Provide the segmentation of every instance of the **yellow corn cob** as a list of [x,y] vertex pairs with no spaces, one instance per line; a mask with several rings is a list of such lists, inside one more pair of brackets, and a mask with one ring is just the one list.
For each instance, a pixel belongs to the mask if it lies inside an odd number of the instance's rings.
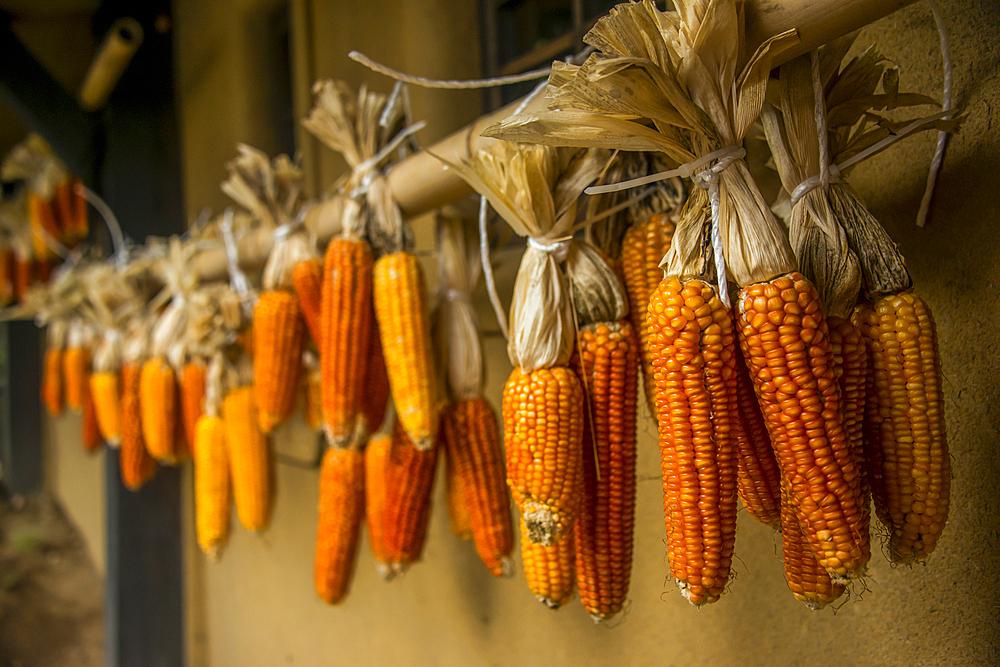
[[466,504],[465,489],[452,454],[452,446],[448,438],[447,432],[443,432],[442,439],[444,443],[445,477],[445,494],[451,532],[462,541],[472,539],[472,526],[470,512]]
[[934,550],[948,517],[950,497],[950,461],[946,439],[941,369],[934,320],[923,299],[910,292],[881,297],[869,307],[860,308],[855,316],[866,340],[871,368],[872,390],[867,397],[870,407],[865,411],[866,434],[872,438],[865,446],[869,476],[876,512],[880,520],[890,531],[889,555],[894,562],[909,563],[924,558]]
[[428,449],[434,445],[438,424],[436,397],[436,376],[433,364],[427,298],[423,277],[417,258],[410,253],[398,252],[379,258],[374,267],[374,300],[377,320],[391,393],[399,420],[417,448]]
[[870,557],[869,530],[858,489],[858,471],[843,420],[827,325],[819,295],[809,281],[800,274],[794,273],[743,288],[739,298],[740,344],[749,369],[788,492],[804,535],[818,560],[835,581],[861,576]]
[[112,447],[118,447],[121,442],[121,399],[119,387],[119,375],[115,372],[94,372],[90,378],[90,388],[94,403],[97,422],[102,438]]
[[89,384],[89,353],[85,348],[71,347],[65,350],[62,357],[63,365],[63,384],[66,408],[78,413],[83,410],[86,391]]
[[97,421],[93,397],[88,386],[84,388],[83,407],[82,430],[82,440],[84,447],[87,451],[92,453],[97,451],[103,443]]
[[496,420],[492,408],[484,398],[478,397],[459,401],[448,408],[442,416],[442,426],[448,463],[452,465],[462,496],[458,501],[468,513],[469,529],[479,555],[486,567],[497,577],[511,571],[510,557],[513,547],[513,531],[504,471],[503,454],[500,446]]
[[42,382],[42,397],[49,415],[58,416],[63,411],[62,362],[63,349],[55,348],[50,348],[45,352],[44,375]]
[[346,447],[353,438],[364,392],[372,312],[371,298],[372,284],[372,257],[370,248],[365,241],[336,238],[329,243],[325,259],[321,317],[320,361],[322,376],[323,420],[328,442],[335,447]]
[[735,342],[732,314],[708,283],[695,279],[682,282],[675,277],[664,278],[651,297],[648,310],[649,345],[657,386],[657,410],[670,569],[684,597],[696,606],[717,601],[728,583],[735,540],[737,504],[737,457],[732,426],[739,418],[736,388]]
[[204,407],[206,388],[206,367],[203,361],[197,360],[185,364],[181,376],[180,388],[181,400],[181,408],[186,441],[190,445],[192,457],[196,456],[197,441],[196,432],[198,420],[204,413]]
[[571,599],[575,580],[574,569],[574,537],[572,528],[551,546],[545,546],[531,542],[525,522],[520,519],[522,563],[529,590],[535,595],[536,599],[552,609],[557,609],[565,604]]
[[225,425],[220,417],[203,413],[197,420],[193,442],[195,502],[197,541],[202,551],[214,562],[218,559],[228,537],[231,499],[229,462],[227,452]]
[[125,363],[122,368],[121,427],[120,467],[121,479],[126,488],[136,491],[156,474],[156,461],[148,454],[143,436],[141,423],[140,386],[141,367],[134,363]]
[[322,345],[320,340],[322,299],[321,300],[323,269],[322,264],[318,258],[298,262],[295,266],[293,272],[293,283],[306,324],[313,339],[322,350]]
[[651,295],[663,277],[663,270],[658,266],[670,247],[675,227],[674,223],[663,214],[655,214],[644,222],[632,225],[626,232],[622,246],[622,269],[629,302],[629,317],[639,340],[645,393],[650,412],[655,417],[655,380],[648,348],[647,304]]
[[143,364],[140,381],[140,405],[142,413],[142,423],[143,437],[150,455],[158,461],[171,465],[179,463],[184,457],[185,453],[183,445],[178,436],[179,391],[174,370],[166,361],[158,357],[152,357]]
[[320,476],[319,515],[318,522],[315,561],[315,585],[319,597],[329,604],[335,604],[342,600],[349,588],[353,574],[360,528],[365,512],[365,456],[358,448],[331,448],[324,454]]
[[584,607],[596,621],[608,619],[620,612],[628,592],[631,574],[635,499],[636,425],[638,390],[638,342],[629,321],[623,320],[616,323],[602,323],[586,326],[579,332],[573,366],[584,381],[587,406],[583,442],[583,498],[575,526],[575,567],[577,587]]
[[223,418],[225,429],[225,438],[230,468],[232,489],[238,516],[243,526],[250,531],[261,532],[268,527],[273,499],[272,476],[269,439],[259,428],[252,386],[243,386],[230,390],[223,402]]
[[782,541],[782,551],[786,582],[795,598],[803,602],[813,610],[819,610],[840,597],[846,589],[842,584],[836,583],[819,563],[801,531],[794,506],[791,502],[786,491],[782,488],[781,510],[780,514]]
[[296,295],[283,290],[270,290],[261,294],[254,311],[254,389],[260,427],[264,433],[270,433],[275,427],[289,418],[295,409],[301,371],[301,359],[305,333],[305,325]]

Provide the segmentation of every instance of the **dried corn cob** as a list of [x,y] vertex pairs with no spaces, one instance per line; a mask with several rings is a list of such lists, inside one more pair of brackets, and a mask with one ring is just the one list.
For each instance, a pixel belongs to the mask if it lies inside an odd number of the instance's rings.
[[632,560],[635,495],[636,423],[639,346],[631,325],[625,320],[614,323],[599,323],[583,327],[578,335],[573,367],[584,382],[587,405],[583,436],[583,497],[574,530],[576,583],[583,605],[596,621],[608,619],[620,612],[629,588]]
[[97,451],[103,443],[97,421],[93,398],[88,385],[85,389],[83,399],[82,440],[84,447],[87,451],[92,453]]
[[179,390],[174,369],[161,357],[152,357],[143,364],[140,382],[140,404],[142,412],[143,437],[150,455],[158,461],[171,465],[176,465],[183,459],[186,452],[178,437]]
[[71,224],[72,237],[78,240],[85,239],[88,235],[89,231],[88,208],[87,201],[81,189],[83,185],[82,181],[75,177],[71,179],[72,197],[71,196],[72,209],[72,226]]
[[213,561],[218,560],[229,533],[230,494],[229,469],[226,441],[226,428],[221,418],[215,415],[202,414],[195,426],[194,449],[194,480],[195,520],[198,536],[198,545],[206,556]]
[[582,387],[574,372],[567,367],[540,368],[527,375],[515,367],[504,389],[503,402],[504,436],[508,482],[513,499],[525,522],[531,542],[550,547],[569,531],[576,517],[582,495],[582,447],[584,408]]
[[674,276],[663,279],[651,297],[647,314],[649,325],[649,347],[656,376],[658,420],[669,558],[672,573],[684,596],[695,606],[717,601],[728,583],[735,539],[736,519],[737,458],[732,425],[739,417],[736,391],[735,336],[731,311],[722,303],[714,287],[699,279],[682,282]]
[[290,417],[294,411],[298,392],[301,369],[301,358],[305,332],[305,325],[296,295],[284,290],[270,290],[262,293],[254,310],[254,389],[259,425],[265,434]]
[[224,400],[222,409],[228,458],[230,463],[232,489],[238,516],[243,526],[250,531],[261,532],[268,527],[273,501],[272,475],[269,438],[260,430],[252,386],[240,386],[229,391]]
[[366,433],[376,432],[384,420],[388,405],[390,394],[390,388],[377,323],[375,319],[373,309],[372,314],[367,369],[365,377],[365,384],[362,396],[361,413],[365,419]]
[[[442,431],[443,450],[445,465],[445,494],[451,532],[457,537],[463,541],[472,539],[472,525],[470,513],[465,498],[466,491],[452,453],[452,448],[447,431]],[[445,420],[447,412],[441,418]]]
[[426,291],[423,276],[417,258],[409,252],[398,252],[381,257],[375,264],[373,293],[377,320],[391,393],[398,417],[407,434],[418,449],[428,449],[434,446],[438,422],[436,398],[436,378],[432,353]]
[[121,426],[120,469],[122,482],[129,490],[136,491],[156,474],[156,461],[148,454],[143,435],[141,421],[140,392],[140,383],[141,367],[136,363],[126,362],[122,368]]
[[87,385],[89,384],[89,354],[87,350],[81,347],[69,347],[63,353],[63,383],[66,407],[75,412],[83,411]]
[[782,551],[786,582],[796,599],[800,600],[813,610],[820,610],[841,596],[845,590],[844,585],[834,582],[824,568],[820,565],[801,530],[794,505],[788,497],[787,491],[782,486],[781,517]]
[[198,359],[190,361],[184,365],[181,376],[180,387],[181,409],[186,441],[190,444],[192,456],[196,456],[196,450],[198,438],[196,436],[197,422],[204,413],[206,388],[206,366],[203,360]]
[[557,609],[565,604],[571,599],[575,580],[574,569],[574,537],[572,528],[556,542],[550,546],[545,546],[531,542],[528,529],[523,519],[520,519],[522,563],[530,591],[535,595],[536,599],[552,609]]
[[819,562],[836,581],[861,576],[870,557],[867,519],[858,491],[858,471],[849,439],[844,427],[826,320],[816,289],[801,274],[791,273],[764,283],[752,284],[741,291],[739,301],[740,344],[749,368],[789,494],[795,507],[802,531]]
[[629,228],[625,235],[622,246],[622,265],[625,285],[630,305],[629,314],[634,330],[638,334],[646,398],[651,414],[655,416],[655,380],[648,348],[647,303],[663,276],[663,270],[658,266],[670,247],[675,227],[674,223],[663,214],[654,214],[644,222],[635,224]]
[[321,336],[320,361],[322,373],[322,390],[324,427],[329,443],[335,447],[346,447],[353,437],[364,391],[372,311],[371,301],[373,256],[367,242],[340,237],[331,241],[326,252],[321,317]]
[[453,462],[464,496],[463,503],[469,515],[471,532],[477,552],[485,565],[496,576],[508,574],[511,569],[510,556],[513,549],[513,532],[504,472],[503,453],[500,447],[496,419],[489,403],[481,397],[456,402],[443,413],[442,424],[444,440],[449,459]]
[[315,585],[319,597],[329,604],[335,604],[342,600],[348,590],[353,574],[360,528],[365,512],[365,455],[359,448],[329,448],[323,458],[320,476],[319,512],[315,560]]
[[392,437],[377,437],[369,442],[365,454],[366,515],[369,522],[373,553],[379,562],[378,567],[383,577],[389,579],[401,573],[420,558],[423,548],[430,511],[431,498],[437,455],[437,443],[426,451],[416,448],[397,419],[394,425]]
[[300,307],[311,336],[322,350],[321,335],[321,315],[322,303],[321,294],[322,290],[323,270],[322,262],[317,258],[299,262],[295,265],[293,275],[294,288],[299,300]]
[[866,339],[874,391],[867,397],[872,406],[865,415],[877,440],[866,444],[865,450],[877,449],[882,456],[868,463],[876,512],[881,522],[890,530],[889,556],[894,562],[909,563],[925,558],[935,547],[947,521],[950,501],[950,465],[945,428],[941,368],[934,320],[924,301],[912,291],[880,297],[868,308],[858,309],[856,319]]
[[80,239],[75,236],[75,224],[73,219],[74,215],[72,183],[71,179],[67,178],[58,184],[55,188],[52,206],[56,219],[59,235],[55,238],[64,244],[72,246]]
[[28,216],[32,234],[32,240],[35,257],[40,260],[49,260],[55,256],[53,251],[49,246],[49,239],[56,241],[60,235],[51,201],[44,196],[36,192],[28,192]]
[[14,286],[14,301],[21,302],[34,280],[34,262],[29,255],[26,257],[16,253],[15,257]]
[[63,349],[50,347],[46,351],[44,365],[44,376],[42,382],[42,397],[49,415],[56,416],[62,413],[63,405],[63,389],[62,382],[63,376],[62,365]]
[[90,392],[93,398],[97,422],[102,438],[112,447],[117,447],[121,442],[121,398],[119,386],[119,376],[117,372],[105,371],[99,371],[92,374],[90,378]]
[[779,528],[781,519],[781,482],[780,471],[748,370],[739,346],[735,346],[737,399],[739,406],[739,420],[732,425],[738,459],[738,494],[748,512],[756,519],[766,525]]
[[864,338],[860,329],[849,321],[838,317],[828,317],[827,320],[835,371],[841,396],[841,404],[845,430],[849,437],[857,471],[856,480],[862,510],[868,515],[871,498],[865,467],[863,428],[868,359]]

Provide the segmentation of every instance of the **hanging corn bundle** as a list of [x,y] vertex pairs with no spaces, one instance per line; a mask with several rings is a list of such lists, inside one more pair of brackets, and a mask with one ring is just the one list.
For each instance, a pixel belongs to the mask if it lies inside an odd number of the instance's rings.
[[228,373],[222,352],[217,352],[210,362],[206,377],[205,410],[196,422],[193,444],[196,533],[199,546],[210,560],[217,561],[228,537],[231,506],[230,464],[226,439],[227,428],[221,415],[222,397],[226,394],[225,377]]
[[442,437],[446,462],[447,497],[453,532],[464,539],[472,538],[478,554],[491,573],[497,576],[510,574],[512,570],[513,531],[501,449],[494,410],[482,395],[484,376],[481,335],[471,297],[481,266],[475,229],[456,218],[440,217],[437,223],[441,301],[437,309],[434,330],[438,359],[442,360],[446,392],[449,402],[442,415]]
[[[870,487],[879,519],[890,531],[889,555],[895,562],[919,561],[933,550],[947,520],[950,465],[945,437],[940,369],[933,320],[922,301],[910,291],[912,282],[897,248],[842,178],[852,165],[886,147],[893,139],[919,129],[957,129],[957,121],[936,120],[945,112],[914,122],[890,120],[878,112],[906,106],[936,104],[926,96],[899,92],[899,75],[873,47],[841,66],[854,37],[839,39],[810,58],[800,58],[781,67],[778,108],[769,108],[763,119],[783,185],[790,195],[792,243],[804,272],[817,285],[830,317],[830,340],[836,356],[846,424],[858,460],[867,472],[859,481],[866,499]],[[852,314],[860,286],[865,301]],[[843,269],[848,257],[852,270]]]
[[244,352],[236,363],[236,371],[232,373],[222,407],[226,446],[230,467],[233,494],[238,516],[243,526],[250,531],[259,532],[265,531],[269,523],[273,504],[273,472],[269,437],[260,429],[252,382],[253,374],[253,362]]

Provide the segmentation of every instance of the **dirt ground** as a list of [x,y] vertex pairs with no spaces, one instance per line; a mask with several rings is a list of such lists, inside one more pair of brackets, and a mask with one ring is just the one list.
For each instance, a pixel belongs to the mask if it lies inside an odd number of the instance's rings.
[[98,667],[104,663],[103,581],[86,553],[81,537],[51,497],[43,495],[25,499],[0,497],[0,667],[52,667],[70,665],[82,667]]

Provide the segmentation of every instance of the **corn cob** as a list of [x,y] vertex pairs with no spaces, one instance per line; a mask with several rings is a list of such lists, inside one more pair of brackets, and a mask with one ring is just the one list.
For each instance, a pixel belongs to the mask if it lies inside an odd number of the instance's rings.
[[819,295],[809,281],[796,272],[749,286],[741,291],[739,301],[740,344],[751,374],[791,502],[795,505],[802,532],[817,558],[835,581],[862,576],[870,556],[867,516],[858,493],[858,472],[848,435],[843,426],[839,388],[837,384],[827,325]]
[[66,408],[78,413],[83,410],[86,390],[89,380],[89,352],[83,347],[69,347],[63,353],[63,383]]
[[74,214],[72,182],[68,177],[56,186],[52,203],[59,233],[56,239],[65,244],[71,246],[80,239],[76,237],[76,226],[74,220]]
[[390,388],[377,323],[372,312],[368,358],[361,408],[361,412],[365,420],[367,433],[375,432],[380,428],[385,417],[390,395]]
[[51,347],[45,352],[44,373],[42,388],[43,400],[50,416],[57,416],[62,413],[63,405],[63,391],[62,380],[63,376],[62,363],[63,349]]
[[273,500],[272,475],[269,438],[259,429],[253,387],[242,386],[229,391],[223,402],[223,417],[233,493],[238,516],[243,526],[250,531],[261,532],[268,527]]
[[269,290],[261,294],[254,311],[254,390],[259,424],[264,434],[268,433],[291,416],[295,408],[301,370],[301,359],[305,333],[305,326],[297,298],[293,293],[283,290]]
[[321,321],[321,336],[320,359],[322,378],[323,420],[328,441],[335,447],[346,447],[353,437],[364,391],[372,312],[371,300],[372,282],[372,254],[367,242],[340,237],[330,241],[325,258]]
[[87,451],[92,453],[97,451],[103,443],[98,425],[93,396],[88,385],[84,392],[83,402],[82,435],[82,440],[84,447]]
[[[454,447],[449,440],[449,435],[446,431],[442,431],[442,440],[444,444],[445,478],[445,494],[451,532],[457,537],[463,541],[472,539],[472,523],[469,509],[466,503],[464,483],[459,473],[452,451]],[[447,412],[442,417],[443,421],[446,417]]]
[[204,362],[196,359],[185,364],[182,371],[180,385],[181,409],[186,440],[191,448],[191,455],[195,457],[198,438],[196,436],[197,422],[204,413],[205,405],[206,381],[206,367]]
[[436,378],[432,353],[426,291],[423,277],[417,258],[410,253],[398,252],[379,258],[374,267],[374,300],[377,320],[391,393],[398,417],[407,434],[418,449],[433,448],[438,424],[436,397]]
[[924,301],[912,291],[880,297],[868,308],[859,308],[856,317],[867,344],[874,392],[867,394],[872,407],[866,410],[865,418],[876,441],[865,444],[865,451],[877,450],[881,457],[867,461],[877,516],[890,532],[889,556],[896,563],[910,563],[924,558],[934,550],[948,517],[950,497],[950,461],[946,439],[941,371],[934,320]]
[[218,559],[228,537],[231,499],[230,473],[226,439],[226,425],[220,417],[205,413],[198,418],[193,439],[194,477],[197,542],[202,551],[214,562]]
[[15,259],[14,286],[14,301],[19,302],[23,301],[24,296],[33,283],[34,262],[30,257],[26,258],[16,254]]
[[72,200],[74,237],[78,239],[85,239],[88,235],[89,231],[88,208],[87,201],[81,189],[83,185],[82,181],[78,178],[72,178],[72,187],[73,195]]
[[293,272],[293,281],[296,294],[298,298],[302,313],[311,336],[322,350],[322,345],[320,337],[321,325],[322,291],[323,269],[321,261],[317,258],[296,263]]
[[622,247],[622,269],[630,306],[629,315],[634,331],[638,334],[645,392],[650,414],[655,415],[655,380],[648,347],[647,303],[663,276],[663,270],[658,266],[670,247],[675,227],[674,223],[663,214],[654,214],[644,222],[632,225],[625,234]]
[[782,554],[786,581],[795,598],[803,602],[813,610],[819,610],[840,597],[845,591],[844,585],[833,581],[824,568],[820,565],[805,538],[799,525],[795,508],[782,485],[780,518],[782,539]]
[[184,458],[185,452],[182,444],[178,437],[178,397],[179,391],[174,370],[166,361],[159,357],[152,357],[143,364],[140,381],[140,403],[142,414],[143,437],[150,455],[158,461],[171,465],[177,464]]
[[57,241],[60,235],[51,201],[36,192],[28,192],[28,216],[32,234],[32,240],[35,258],[42,260],[47,260],[54,257],[54,253],[49,247],[47,237]]
[[571,599],[575,580],[574,571],[574,542],[573,527],[550,547],[532,543],[529,537],[529,531],[523,519],[520,519],[522,564],[529,589],[535,596],[537,600],[543,603],[551,609],[557,609],[565,604]]
[[125,363],[122,368],[121,427],[120,470],[123,485],[135,492],[156,474],[156,461],[148,454],[142,433],[140,399],[140,383],[141,367],[135,363]]
[[555,544],[573,525],[579,508],[582,492],[582,447],[584,408],[582,387],[575,373],[567,367],[539,368],[527,375],[515,367],[504,388],[503,401],[504,437],[508,483],[513,499],[525,522],[531,542],[547,546]]
[[736,390],[735,342],[732,315],[709,283],[695,279],[682,282],[674,276],[663,279],[651,297],[647,314],[649,325],[649,347],[656,376],[659,432],[669,559],[672,573],[683,594],[692,604],[700,605],[717,601],[728,583],[735,539],[736,519],[737,457],[732,425],[739,417]]
[[856,478],[861,507],[866,516],[870,514],[871,495],[865,468],[863,428],[865,401],[865,387],[868,376],[867,370],[868,362],[865,341],[860,329],[849,321],[838,317],[831,317],[827,319],[835,372],[840,390],[844,427],[850,441],[857,473]]
[[496,419],[489,403],[481,397],[459,401],[448,408],[441,419],[448,458],[452,461],[464,495],[463,504],[469,515],[471,532],[479,557],[494,576],[507,575],[511,569],[510,556],[513,549],[513,529],[505,480],[503,457],[498,435]]
[[437,455],[437,442],[428,451],[415,448],[398,420],[394,424],[392,438],[378,437],[369,442],[365,454],[366,515],[369,521],[372,550],[383,578],[389,579],[401,573],[420,558],[423,548],[430,511],[431,498]]
[[637,386],[639,358],[638,342],[629,321],[623,320],[615,323],[600,323],[586,326],[579,332],[573,366],[584,382],[587,407],[583,434],[583,497],[574,530],[576,584],[584,607],[596,621],[605,620],[620,612],[629,588],[632,561],[635,488]]
[[360,527],[365,513],[365,456],[359,448],[331,448],[324,454],[320,476],[319,512],[315,560],[315,585],[319,597],[329,604],[337,604],[347,592],[353,575]]
[[739,407],[739,420],[733,423],[733,432],[738,458],[738,494],[748,512],[757,520],[766,525],[779,528],[781,519],[781,486],[780,471],[747,367],[739,347],[735,345],[737,399]]
[[93,398],[97,422],[102,438],[112,447],[117,447],[121,442],[121,397],[119,387],[119,374],[111,371],[99,371],[92,374],[90,378],[90,392]]

